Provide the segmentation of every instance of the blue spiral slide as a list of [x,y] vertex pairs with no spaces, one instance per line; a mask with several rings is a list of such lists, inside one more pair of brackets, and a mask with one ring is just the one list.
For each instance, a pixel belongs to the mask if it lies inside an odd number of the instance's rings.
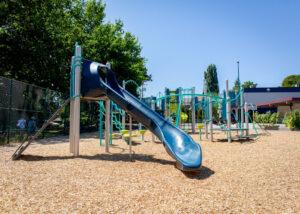
[[200,169],[202,162],[202,153],[201,146],[193,140],[190,136],[180,129],[176,127],[141,101],[124,89],[125,88],[120,87],[112,70],[108,68],[104,65],[99,63],[83,59],[82,66],[81,93],[84,98],[91,99],[97,99],[106,96],[117,104],[137,121],[141,123],[159,138],[169,155],[176,160],[176,167],[183,171],[196,171]]

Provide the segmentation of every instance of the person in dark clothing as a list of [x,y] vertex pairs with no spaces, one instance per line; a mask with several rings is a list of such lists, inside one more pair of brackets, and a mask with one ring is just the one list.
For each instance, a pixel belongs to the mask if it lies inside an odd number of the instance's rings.
[[28,131],[29,135],[33,135],[36,131],[36,123],[34,115],[32,118],[31,116],[31,118],[28,122]]

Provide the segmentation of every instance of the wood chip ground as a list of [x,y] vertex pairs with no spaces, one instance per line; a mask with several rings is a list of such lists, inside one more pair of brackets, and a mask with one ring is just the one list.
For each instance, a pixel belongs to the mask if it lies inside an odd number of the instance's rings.
[[[29,147],[19,161],[11,161],[10,158],[16,146],[0,146],[0,213],[7,213],[300,213],[300,132],[280,131],[273,131],[270,136],[261,136],[258,140],[243,143],[237,142],[229,143],[219,140],[212,142],[205,140],[201,142],[203,153],[203,167],[199,173],[187,174],[181,172],[174,167],[174,161],[166,152],[159,142],[150,142],[151,135],[147,133],[148,142],[142,143],[138,142],[134,144],[134,162],[129,161],[128,146],[120,140],[114,140],[110,150],[111,154],[104,153],[104,147],[99,145],[99,140],[96,133],[82,135],[80,147],[80,157],[74,158],[69,153],[68,136],[40,140]],[[224,136],[216,134],[215,138],[220,139]],[[194,134],[193,138],[198,141],[198,136]]]

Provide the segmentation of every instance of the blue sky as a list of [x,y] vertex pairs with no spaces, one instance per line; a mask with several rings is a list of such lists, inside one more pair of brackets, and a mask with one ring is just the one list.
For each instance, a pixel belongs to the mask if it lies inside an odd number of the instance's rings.
[[156,95],[166,87],[173,89],[177,87],[190,87],[195,86],[197,92],[201,92],[203,87],[203,72],[209,64],[213,63],[217,66],[220,89],[224,89],[226,78],[230,81],[231,87],[237,76],[236,60],[240,60],[241,81],[252,80],[262,87],[279,86],[286,75],[300,73],[300,0],[253,0],[249,1],[237,0],[186,0],[105,0],[106,6],[106,20],[112,22],[120,18],[124,23],[124,28],[137,36],[143,48],[142,54],[147,60],[148,73],[152,75],[153,81],[146,84],[146,95]]

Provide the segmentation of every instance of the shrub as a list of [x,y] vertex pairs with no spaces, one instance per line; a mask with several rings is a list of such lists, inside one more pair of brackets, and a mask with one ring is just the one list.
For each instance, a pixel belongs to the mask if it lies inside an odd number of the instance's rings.
[[271,115],[269,119],[269,122],[272,124],[277,124],[279,119],[279,113],[275,113],[271,114]]
[[278,123],[279,119],[279,113],[274,113],[268,112],[264,114],[260,114],[256,112],[255,114],[254,121],[257,123],[267,124],[271,124],[273,125]]
[[293,130],[297,129],[298,131],[300,128],[300,111],[298,110],[294,110],[296,111],[291,111],[286,113],[284,118],[283,122],[289,129]]

